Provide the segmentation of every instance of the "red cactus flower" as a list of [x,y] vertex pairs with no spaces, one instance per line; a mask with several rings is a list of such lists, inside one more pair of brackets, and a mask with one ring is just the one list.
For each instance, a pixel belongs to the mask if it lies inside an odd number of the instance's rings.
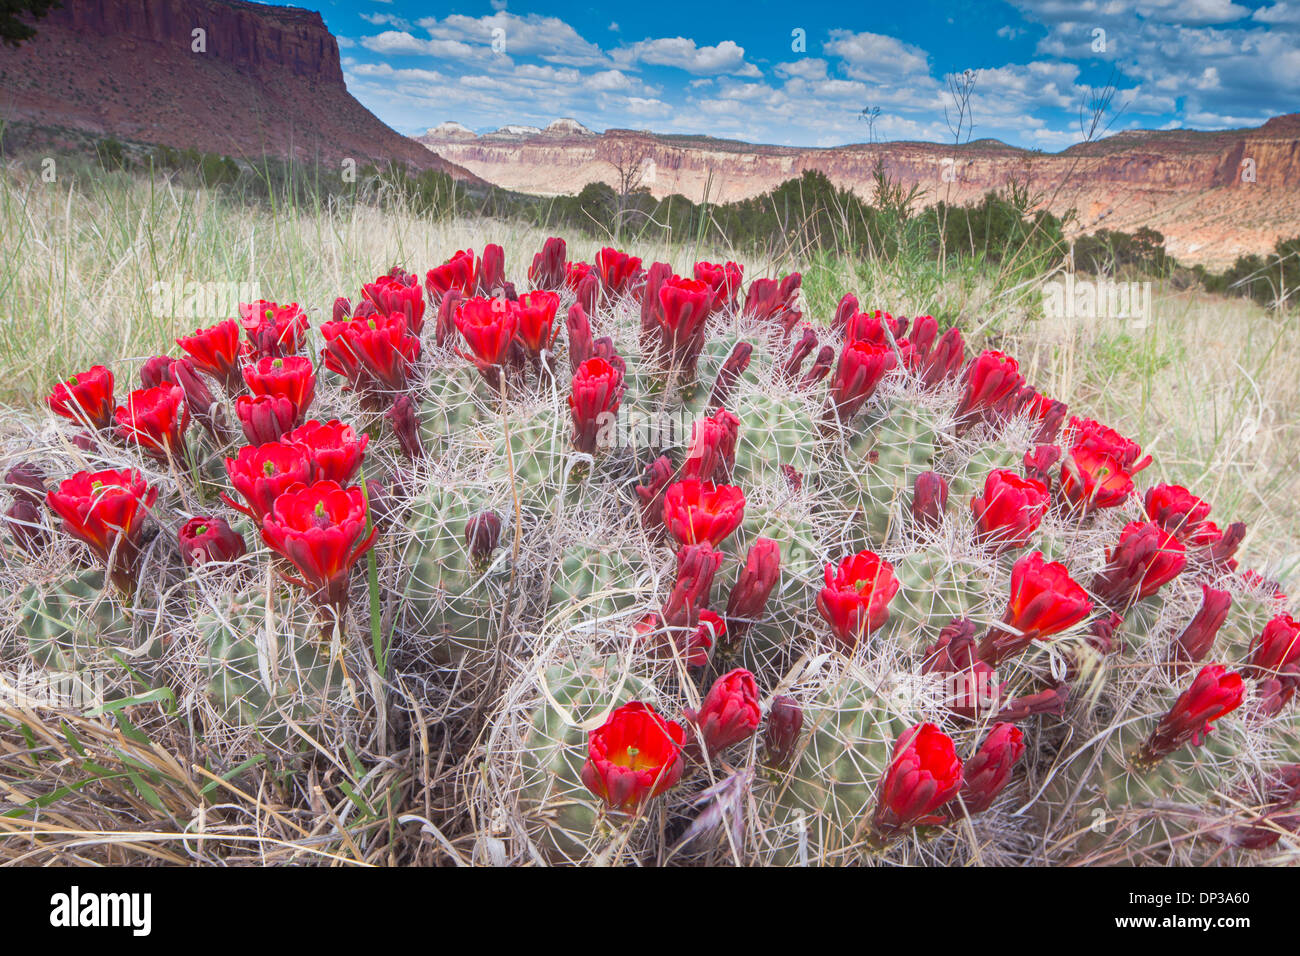
[[550,237],[545,241],[542,251],[534,256],[533,262],[528,271],[528,279],[534,289],[557,291],[564,287],[567,273],[567,246],[564,238]]
[[[964,781],[960,791],[960,804],[969,816],[986,811],[1009,782],[1012,771],[1025,750],[1022,731],[1011,722],[995,723],[978,750],[964,765]],[[958,803],[949,804],[950,809],[956,816]]]
[[1069,421],[1068,432],[1069,438],[1067,443],[1073,451],[1081,447],[1113,458],[1122,470],[1134,476],[1153,461],[1149,454],[1143,459],[1141,446],[1112,429],[1093,420],[1073,417]]
[[1231,592],[1214,589],[1208,585],[1202,584],[1203,599],[1201,607],[1174,643],[1173,648],[1173,663],[1179,665],[1191,664],[1201,661],[1209,651],[1218,632],[1225,620],[1232,603]]
[[715,264],[701,261],[694,265],[693,273],[695,280],[703,282],[713,290],[713,301],[710,311],[716,312],[733,306],[738,292],[743,282],[743,266],[731,261],[724,264]]
[[698,711],[687,708],[684,714],[698,728],[700,740],[707,755],[716,755],[728,746],[753,737],[762,720],[757,683],[752,673],[744,668],[738,668],[718,678],[705,696]]
[[1016,398],[1016,411],[1033,421],[1038,423],[1039,427],[1031,441],[1037,445],[1049,445],[1055,442],[1068,409],[1065,403],[1049,398],[1031,386],[1025,386]]
[[595,267],[607,297],[617,297],[630,293],[634,282],[641,269],[642,260],[638,257],[633,257],[611,247],[604,247],[595,256]]
[[255,446],[277,441],[295,427],[299,419],[297,407],[290,398],[274,395],[261,395],[257,396],[241,395],[236,399],[235,410],[248,444]]
[[683,478],[707,481],[724,481],[728,479],[734,466],[737,441],[741,422],[738,417],[725,409],[720,408],[712,415],[696,420],[692,426],[692,438],[682,470]]
[[184,400],[184,391],[176,385],[162,385],[155,388],[135,390],[129,394],[126,405],[118,407],[114,414],[119,434],[124,440],[138,445],[149,454],[164,460],[172,456],[182,454],[184,447],[184,435],[190,420],[189,410]]
[[897,738],[889,765],[879,784],[876,807],[872,820],[872,844],[880,846],[915,826],[942,822],[944,818],[938,811],[959,792],[963,781],[963,767],[951,739],[932,723],[921,723],[910,728]]
[[1252,642],[1246,673],[1258,679],[1278,678],[1285,685],[1300,688],[1300,624],[1289,613],[1281,613],[1268,621]]
[[327,342],[321,356],[327,368],[344,376],[350,388],[363,391],[380,390],[400,392],[407,388],[409,370],[420,354],[420,340],[409,332],[404,316],[397,314],[382,316],[376,315],[351,319],[342,323],[328,323],[320,329]]
[[780,548],[778,543],[771,538],[759,537],[750,548],[745,563],[730,594],[726,611],[730,642],[734,643],[739,640],[753,623],[761,618],[768,600],[777,582],[780,571]]
[[1208,503],[1192,494],[1184,487],[1168,484],[1158,484],[1148,489],[1144,496],[1144,506],[1149,519],[1164,528],[1182,541],[1189,542],[1194,538],[1198,530],[1208,517],[1211,507]]
[[300,446],[312,464],[312,481],[332,480],[344,486],[355,477],[361,466],[370,437],[363,433],[359,439],[353,427],[334,419],[324,423],[312,420],[284,435],[281,441]]
[[956,618],[940,630],[937,642],[926,649],[922,657],[921,673],[942,678],[942,705],[956,715],[972,719],[986,715],[999,707],[1002,697],[1002,686],[993,667],[978,658],[975,637],[976,625],[967,618]]
[[475,294],[477,287],[477,267],[474,253],[472,249],[458,251],[444,264],[429,270],[426,274],[425,286],[431,301],[440,302],[449,290],[455,290],[467,298]]
[[1019,558],[1012,569],[1009,605],[1002,622],[1009,631],[995,626],[980,644],[978,654],[981,659],[994,666],[1006,657],[1023,649],[1035,640],[1043,641],[1083,620],[1092,611],[1092,603],[1083,588],[1073,580],[1064,565],[1058,562],[1047,563],[1043,555],[1036,550]]
[[577,449],[588,454],[595,454],[600,433],[611,426],[625,390],[622,370],[599,357],[586,360],[577,369],[572,378],[572,389],[568,400],[573,426],[572,441]]
[[284,357],[265,357],[243,368],[243,378],[253,396],[276,396],[289,399],[294,406],[296,420],[300,422],[314,399],[316,384],[316,374],[310,359],[302,356],[289,355]]
[[243,536],[233,530],[222,517],[200,516],[189,520],[178,530],[178,541],[183,559],[188,566],[195,567],[210,563],[228,563],[236,560],[246,554],[246,544]]
[[1117,459],[1087,446],[1080,445],[1073,448],[1061,467],[1059,492],[1070,507],[1086,513],[1095,509],[1117,507],[1127,500],[1133,489],[1132,476],[1122,468]]
[[247,503],[247,507],[239,504],[223,492],[221,497],[229,505],[259,521],[270,512],[277,497],[294,485],[308,483],[311,477],[312,464],[302,446],[277,441],[254,447],[247,446],[240,449],[235,458],[225,458],[225,467],[232,486]]
[[897,365],[897,354],[888,344],[874,344],[865,340],[846,342],[841,354],[829,387],[833,410],[841,422],[848,422],[868,400],[888,372]]
[[359,487],[344,488],[334,481],[322,481],[290,489],[277,497],[270,512],[262,519],[262,534],[267,545],[291,562],[303,577],[298,583],[309,589],[318,603],[341,609],[346,605],[349,574],[353,566],[373,544],[378,529],[367,532],[366,508],[363,490]]
[[141,534],[146,514],[156,501],[158,491],[149,486],[137,470],[81,471],[61,482],[57,489],[46,493],[46,504],[61,518],[66,531],[88,545],[97,556],[107,564],[112,556],[111,572],[114,582],[128,594],[133,587]]
[[480,297],[467,300],[460,307],[455,317],[456,326],[472,351],[471,360],[481,368],[501,365],[505,360],[518,326],[519,312],[511,308],[505,298],[490,299]]
[[944,382],[957,377],[965,362],[965,342],[959,329],[952,327],[945,332],[926,356],[919,364],[917,373],[924,385],[929,388],[934,388]]
[[1041,483],[1050,493],[1053,481],[1053,470],[1061,459],[1063,452],[1059,446],[1048,444],[1040,444],[1026,451],[1022,459],[1022,466],[1025,476]]
[[416,337],[422,332],[424,324],[425,303],[423,293],[414,276],[400,278],[381,276],[373,282],[363,285],[362,290],[366,300],[373,303],[377,312],[382,315],[400,314],[405,318],[407,329]]
[[726,622],[721,616],[707,609],[701,609],[699,613],[699,624],[693,632],[687,632],[677,629],[678,650],[688,667],[697,668],[707,666],[709,659],[709,653],[714,645],[725,640],[727,632]]
[[1166,714],[1162,716],[1152,734],[1135,754],[1133,762],[1138,769],[1146,769],[1190,742],[1194,746],[1200,746],[1213,728],[1213,722],[1238,708],[1243,700],[1244,686],[1241,676],[1235,672],[1228,672],[1224,666],[1216,663],[1205,666]]
[[662,794],[676,785],[682,775],[684,730],[678,723],[661,717],[651,705],[637,701],[618,707],[603,725],[590,733],[588,743],[588,757],[581,771],[582,783],[612,809],[628,813],[638,812],[650,798]]
[[593,266],[587,262],[566,262],[564,268],[565,276],[564,281],[565,287],[570,291],[576,293],[582,281],[592,274]]
[[846,342],[863,340],[875,345],[889,346],[891,335],[896,342],[903,337],[908,321],[904,316],[896,318],[890,314],[878,309],[870,313],[857,312],[844,318],[844,335]]
[[244,347],[240,337],[240,325],[235,319],[229,319],[207,329],[198,330],[190,335],[179,337],[175,341],[189,356],[196,369],[211,375],[223,384],[228,391],[235,392],[242,388],[241,368],[244,363]]
[[818,594],[817,606],[838,640],[851,652],[860,639],[883,626],[889,618],[889,604],[901,587],[891,564],[871,551],[864,550],[843,559],[837,567],[828,563],[824,571],[825,585]]
[[113,396],[114,377],[105,366],[96,365],[85,372],[71,377],[66,381],[56,385],[47,399],[47,403],[53,412],[72,421],[98,429],[106,428],[113,422],[115,404]]
[[911,509],[912,516],[921,527],[935,528],[939,526],[947,506],[949,487],[945,479],[933,471],[925,471],[918,474],[915,480]]
[[542,350],[551,348],[554,337],[554,329],[556,313],[559,305],[559,294],[549,291],[534,291],[520,296],[515,307],[518,316],[517,321],[516,336],[531,356],[539,356]]
[[765,749],[769,766],[779,770],[788,768],[793,759],[803,725],[803,710],[794,698],[784,695],[780,695],[774,698],[768,714],[764,738]]
[[1025,546],[1033,533],[1040,525],[1049,505],[1048,489],[1039,481],[1023,477],[1015,471],[1007,469],[996,469],[987,476],[982,494],[972,499],[971,508],[977,527],[977,540],[999,552]]
[[713,292],[707,285],[696,280],[672,276],[663,283],[658,292],[661,309],[657,317],[660,325],[660,360],[670,361],[687,370],[691,369],[703,343],[705,325],[713,299]]
[[240,321],[249,339],[259,356],[273,357],[293,354],[299,352],[304,344],[310,323],[307,315],[297,303],[282,305],[262,300],[252,303],[239,305]]
[[1020,372],[1017,360],[999,351],[986,349],[967,366],[965,391],[957,410],[958,418],[994,408],[1024,385],[1024,379]]
[[678,541],[684,544],[695,544],[706,542],[716,547],[732,533],[744,521],[745,497],[740,487],[686,479],[669,486],[665,493],[663,516],[665,526]]
[[1107,551],[1108,565],[1093,581],[1093,591],[1113,606],[1119,607],[1149,597],[1184,570],[1187,560],[1184,546],[1171,534],[1153,522],[1130,522],[1123,530],[1117,546]]
[[589,320],[581,305],[575,302],[570,308],[566,321],[569,358],[572,367],[576,368],[593,355],[593,338]]

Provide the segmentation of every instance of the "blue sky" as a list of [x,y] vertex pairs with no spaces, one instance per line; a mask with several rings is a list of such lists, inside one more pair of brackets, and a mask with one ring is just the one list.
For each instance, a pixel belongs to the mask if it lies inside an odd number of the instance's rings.
[[[707,5],[679,0],[611,4],[486,0],[468,3],[423,3],[415,0],[295,0],[319,10],[340,42],[345,76],[351,92],[392,127],[409,135],[451,119],[480,132],[511,123],[543,126],[557,117],[571,117],[598,131],[614,126],[779,144],[823,147],[877,138],[953,142],[946,75],[974,69],[973,138],[992,137],[1022,147],[1056,151],[1081,140],[1080,103],[1113,81],[1117,90],[1110,131],[1133,127],[1214,129],[1258,125],[1272,115],[1300,110],[1300,0],[976,0],[945,5],[922,0],[884,4],[713,0]],[[881,110],[871,127],[860,114],[869,106]]]

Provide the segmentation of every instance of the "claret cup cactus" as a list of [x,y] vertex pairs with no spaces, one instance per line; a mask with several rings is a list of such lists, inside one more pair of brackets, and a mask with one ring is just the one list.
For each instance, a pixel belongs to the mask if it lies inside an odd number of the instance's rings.
[[151,680],[203,723],[209,748],[228,769],[270,747],[287,774],[301,767],[313,727],[352,740],[379,710],[414,724],[435,713],[445,742],[441,833],[475,832],[485,861],[527,863],[913,864],[1237,861],[1296,840],[1294,696],[1300,681],[1300,630],[1279,587],[1236,563],[1245,527],[1212,523],[1210,503],[1179,486],[1142,481],[1151,459],[1132,439],[1035,389],[1032,370],[929,316],[896,317],[845,295],[832,315],[806,314],[798,275],[745,281],[740,265],[699,262],[683,273],[609,247],[580,263],[554,238],[525,270],[495,247],[461,251],[421,276],[395,267],[316,322],[302,306],[252,302],[235,318],[176,340],[186,356],[150,359],[140,390],[99,366],[54,385],[48,404],[58,421],[8,460],[5,577],[15,610],[2,650],[28,667],[96,670],[121,690]]

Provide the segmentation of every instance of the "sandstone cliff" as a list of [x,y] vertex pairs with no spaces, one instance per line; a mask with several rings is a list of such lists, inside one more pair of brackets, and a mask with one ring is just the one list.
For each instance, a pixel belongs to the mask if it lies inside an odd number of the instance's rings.
[[644,184],[657,196],[679,193],[699,202],[708,190],[710,201],[725,202],[756,196],[807,170],[821,170],[839,185],[865,196],[873,195],[873,174],[879,162],[889,177],[920,189],[923,201],[969,202],[1013,182],[1027,182],[1043,206],[1058,214],[1076,209],[1081,230],[1108,228],[1131,232],[1145,225],[1165,233],[1169,251],[1183,261],[1222,267],[1243,253],[1269,251],[1278,238],[1300,235],[1300,114],[1290,114],[1255,129],[1220,132],[1127,132],[1055,154],[1035,153],[985,139],[960,147],[907,142],[820,149],[761,146],[701,137],[666,136],[612,129],[599,136],[537,136],[505,140],[494,136],[447,138],[429,134],[419,140],[446,158],[497,185],[535,194],[573,194],[593,180],[618,185],[615,164],[622,158],[644,156],[651,165]]
[[13,123],[254,158],[265,155],[330,162],[399,160],[417,168],[441,168],[464,179],[468,174],[386,126],[346,91],[337,44],[317,12],[230,0],[72,0],[39,23],[37,37],[17,50],[0,47],[0,117]]

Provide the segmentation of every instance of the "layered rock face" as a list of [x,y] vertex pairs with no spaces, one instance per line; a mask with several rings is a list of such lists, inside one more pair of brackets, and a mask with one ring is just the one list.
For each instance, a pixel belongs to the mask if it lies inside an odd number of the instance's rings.
[[1221,267],[1244,253],[1269,251],[1277,240],[1300,234],[1300,113],[1274,119],[1257,129],[1217,132],[1128,132],[1053,154],[1034,153],[984,139],[962,147],[920,143],[894,143],[821,149],[762,146],[698,137],[663,136],[613,129],[599,136],[543,134],[525,137],[490,134],[474,137],[427,134],[419,142],[496,185],[531,193],[572,195],[594,180],[617,186],[616,166],[644,156],[648,171],[644,183],[656,197],[679,193],[697,201],[725,202],[752,197],[808,170],[821,170],[838,185],[870,198],[877,167],[907,188],[918,186],[922,202],[969,202],[1012,183],[1026,183],[1041,205],[1059,215],[1074,208],[1082,231],[1109,228],[1132,232],[1145,225],[1165,233],[1169,251],[1183,261]]
[[229,0],[76,0],[52,12],[37,25],[37,37],[17,50],[0,47],[0,115],[10,122],[253,158],[265,155],[331,163],[398,160],[416,168],[441,168],[464,179],[472,177],[383,124],[346,91],[337,44],[317,12]]

